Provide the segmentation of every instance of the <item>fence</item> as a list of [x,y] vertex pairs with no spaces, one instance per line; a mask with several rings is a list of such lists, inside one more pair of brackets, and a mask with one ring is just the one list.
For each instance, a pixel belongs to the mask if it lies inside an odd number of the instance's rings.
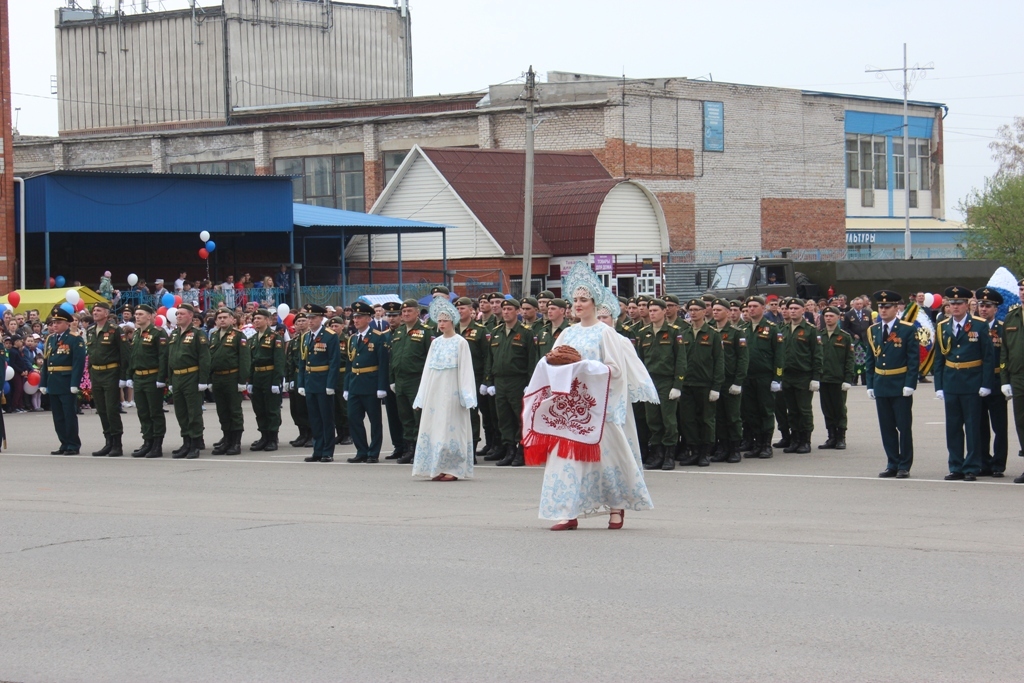
[[[288,290],[284,288],[258,288],[225,290],[220,288],[208,290],[190,290],[182,293],[182,302],[197,305],[204,311],[219,307],[221,302],[231,308],[245,305],[250,302],[256,302],[260,307],[275,308],[281,303],[291,304]],[[123,291],[114,309],[119,313],[127,304],[134,308],[144,303],[156,309],[164,305],[156,295],[135,291]]]
[[[876,246],[866,248],[858,247],[831,249],[803,249],[787,250],[785,257],[798,261],[827,261],[860,260],[903,259],[905,251],[902,247],[883,248]],[[781,250],[742,251],[736,250],[687,250],[669,252],[668,264],[715,264],[741,258],[784,258]],[[964,250],[956,247],[933,248],[929,247],[914,247],[913,252],[913,259],[954,259],[967,257]]]

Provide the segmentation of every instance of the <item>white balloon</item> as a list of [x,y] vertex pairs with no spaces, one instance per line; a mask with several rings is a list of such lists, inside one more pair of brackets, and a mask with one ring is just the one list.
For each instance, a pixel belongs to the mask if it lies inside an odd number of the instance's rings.
[[10,381],[14,378],[15,372],[13,368],[9,364],[6,369],[6,381]]
[[30,395],[34,394],[38,391],[39,385],[33,385],[27,382],[25,382],[23,390],[26,395]]
[[925,308],[931,308],[934,302],[934,295],[931,293],[925,293],[923,304]]
[[173,326],[176,326],[176,317],[177,309],[172,307],[167,310],[166,320]]
[[81,299],[80,295],[77,290],[73,289],[68,289],[65,296],[66,301],[74,306]]
[[205,243],[206,242],[210,240],[211,236],[209,232],[205,230],[199,234],[199,236],[201,241]]
[[277,307],[277,311],[278,315],[282,320],[290,314],[290,308],[287,304],[283,303]]
[[136,274],[132,273],[133,274],[128,275],[127,280],[129,286],[134,286],[138,283],[139,279]]

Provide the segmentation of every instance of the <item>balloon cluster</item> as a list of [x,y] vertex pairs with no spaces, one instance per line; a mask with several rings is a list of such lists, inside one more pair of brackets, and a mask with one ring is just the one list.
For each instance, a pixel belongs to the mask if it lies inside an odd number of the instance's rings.
[[70,314],[72,314],[85,310],[85,303],[82,299],[77,289],[68,289],[65,295],[65,302],[60,305],[60,308]]
[[31,395],[37,392],[41,381],[41,374],[37,371],[32,371],[27,374],[24,390],[25,394]]
[[210,254],[214,252],[216,248],[215,242],[211,240],[211,234],[205,230],[199,234],[200,240],[204,243],[204,247],[199,249],[199,255],[201,259],[206,260],[209,258]]
[[941,308],[943,301],[943,297],[939,294],[926,293],[924,296],[924,301],[923,306],[928,309],[937,310]]

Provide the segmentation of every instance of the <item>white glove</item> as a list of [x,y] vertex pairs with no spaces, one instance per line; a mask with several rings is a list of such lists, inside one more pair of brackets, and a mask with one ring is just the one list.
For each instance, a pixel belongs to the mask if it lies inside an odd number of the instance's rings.
[[47,388],[45,387],[40,387],[39,389],[39,393],[46,395],[48,392]]
[[867,395],[869,399],[874,400],[875,398],[875,393],[873,389],[867,389]]
[[301,396],[305,396],[306,394],[305,388],[299,388],[298,390],[298,394]]
[[782,388],[781,383],[777,381],[773,381],[771,384],[770,389],[772,393],[776,393],[780,392]]
[[389,387],[392,393],[396,393],[396,384],[393,383],[389,385]]
[[709,401],[711,402],[715,402],[719,399],[720,395],[718,391],[711,390],[709,393]]
[[742,387],[734,384],[729,387],[728,392],[731,396],[736,396],[740,395],[742,391]]
[[482,397],[488,395],[488,390],[486,385],[482,383],[479,387],[479,393]]
[[1013,396],[1012,386],[1009,384],[1001,385],[1001,391],[1004,396],[1008,399],[1012,398]]
[[494,386],[489,386],[487,389],[487,393],[491,396],[495,396],[496,392],[496,387]]
[[119,380],[119,388],[125,388],[129,386],[128,381],[124,380]]
[[129,379],[128,381],[127,379],[124,386],[127,388],[133,388],[134,386],[133,380]]
[[237,384],[237,389],[238,393],[243,393],[248,390],[247,389],[247,385],[245,384]]
[[808,389],[813,392],[817,392],[820,388],[820,382],[812,379],[809,384]]
[[294,390],[295,388],[295,382],[293,381],[291,382],[289,382],[288,385],[289,390]]
[[74,395],[78,394],[79,392],[79,388],[77,387],[70,387],[70,393]]
[[915,390],[914,388],[910,387],[903,387],[902,393],[903,397],[910,397],[914,394]]
[[336,391],[335,389],[331,388],[327,388],[326,391],[326,395],[331,396],[335,395]]
[[668,398],[673,401],[678,400],[681,396],[681,391],[678,389],[672,388],[669,393]]
[[158,382],[156,382],[155,385],[158,388],[165,388],[167,387],[166,383]]
[[848,383],[845,382],[841,384],[841,391],[846,392],[850,389],[852,385]]
[[378,390],[376,393],[378,399],[386,399],[387,395],[387,392],[383,390]]
[[349,392],[347,391],[343,391],[343,399],[347,401],[348,399],[349,401]]
[[274,394],[280,394],[281,392],[280,386],[276,385],[272,385],[271,388],[271,393]]
[[198,391],[200,392],[204,392],[211,387],[210,386],[209,384],[198,384]]
[[979,390],[979,396],[983,398],[987,397],[992,394],[991,393],[991,389],[985,387],[981,387]]
[[944,391],[942,390],[936,390],[935,393],[935,398],[939,400],[944,400]]

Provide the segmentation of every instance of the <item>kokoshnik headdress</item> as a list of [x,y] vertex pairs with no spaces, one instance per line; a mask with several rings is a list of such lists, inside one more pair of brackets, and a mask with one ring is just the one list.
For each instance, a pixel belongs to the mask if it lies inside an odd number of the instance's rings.
[[569,298],[574,297],[579,290],[583,290],[589,298],[593,299],[596,309],[605,309],[613,319],[620,315],[620,306],[616,296],[607,288],[603,285],[601,281],[586,261],[580,260],[575,263],[568,274],[563,280],[563,295]]
[[436,297],[431,303],[429,307],[429,317],[436,323],[442,319],[446,319],[454,323],[456,321],[460,319],[458,312],[454,305],[445,297]]

